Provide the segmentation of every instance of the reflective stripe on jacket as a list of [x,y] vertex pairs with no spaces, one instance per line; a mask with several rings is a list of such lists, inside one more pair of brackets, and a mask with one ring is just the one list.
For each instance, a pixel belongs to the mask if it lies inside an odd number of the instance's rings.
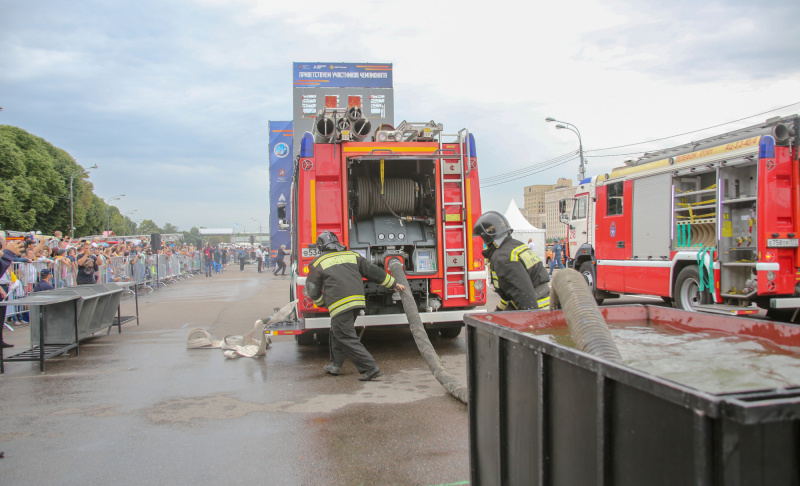
[[327,252],[317,258],[311,263],[307,283],[308,294],[318,307],[327,307],[331,317],[350,309],[366,308],[363,278],[370,280],[390,289],[395,286],[395,279],[378,266],[370,263],[358,253],[346,250],[340,251]]
[[492,273],[491,278],[493,286],[501,299],[498,309],[502,310],[527,309],[533,309],[549,307],[549,291],[543,285],[549,282],[550,278],[541,260],[526,244],[507,237],[499,247],[490,246],[483,254],[490,259]]

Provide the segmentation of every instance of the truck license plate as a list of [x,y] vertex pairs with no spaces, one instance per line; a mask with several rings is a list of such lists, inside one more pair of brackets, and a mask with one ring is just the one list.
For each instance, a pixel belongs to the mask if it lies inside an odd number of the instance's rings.
[[305,258],[310,258],[319,256],[320,254],[319,250],[315,248],[313,249],[309,248],[305,247],[307,248],[302,248],[301,252],[301,256]]
[[800,246],[800,239],[767,239],[767,248],[796,248]]

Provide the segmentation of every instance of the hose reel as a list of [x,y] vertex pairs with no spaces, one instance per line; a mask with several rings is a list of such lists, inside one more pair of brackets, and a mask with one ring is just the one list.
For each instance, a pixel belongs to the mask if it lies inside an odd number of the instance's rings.
[[355,203],[353,209],[353,216],[358,219],[381,215],[414,215],[419,206],[420,194],[419,187],[413,179],[407,178],[386,178],[384,181],[383,194],[381,194],[381,185],[379,180],[367,177],[357,177],[355,181]]

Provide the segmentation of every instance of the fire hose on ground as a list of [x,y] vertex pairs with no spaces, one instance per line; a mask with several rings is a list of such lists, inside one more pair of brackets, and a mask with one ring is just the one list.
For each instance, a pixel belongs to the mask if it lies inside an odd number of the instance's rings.
[[398,283],[406,287],[405,291],[399,291],[413,336],[421,354],[429,368],[440,384],[456,398],[464,403],[468,403],[468,390],[466,386],[458,381],[455,377],[446,370],[431,343],[428,337],[420,317],[404,271],[402,262],[398,259],[391,259],[388,265],[392,275]]

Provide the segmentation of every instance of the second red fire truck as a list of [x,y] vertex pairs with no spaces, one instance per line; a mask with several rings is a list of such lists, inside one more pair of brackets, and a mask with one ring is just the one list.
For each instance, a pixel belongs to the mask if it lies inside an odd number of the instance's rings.
[[[644,294],[658,296],[682,309],[738,315],[755,313],[762,307],[771,317],[799,323],[800,295],[800,171],[798,164],[798,145],[800,141],[800,116],[769,119],[766,123],[650,154],[626,167],[581,181],[577,188],[571,215],[562,214],[562,221],[568,224],[569,255],[592,288],[598,301],[624,294]],[[565,213],[566,205],[562,200],[561,211]]]

